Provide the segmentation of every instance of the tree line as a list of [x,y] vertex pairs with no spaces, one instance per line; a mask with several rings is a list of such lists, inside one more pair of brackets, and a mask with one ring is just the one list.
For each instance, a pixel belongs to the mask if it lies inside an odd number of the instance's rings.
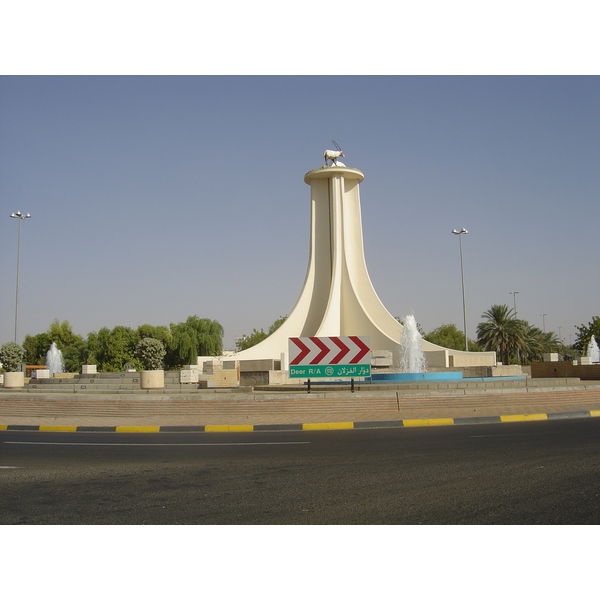
[[111,329],[105,327],[96,332],[89,333],[86,338],[74,333],[69,322],[55,320],[46,332],[35,335],[26,335],[22,344],[24,351],[24,361],[29,365],[44,365],[46,361],[46,354],[53,341],[62,353],[66,372],[79,372],[82,364],[96,365],[99,372],[117,372],[129,369],[139,370],[145,367],[136,352],[136,348],[142,339],[149,338],[160,341],[164,347],[163,365],[166,370],[175,370],[190,364],[195,364],[198,356],[218,356],[222,354],[222,340],[225,329],[216,321],[195,316],[189,317],[183,322],[167,326],[155,326],[144,324],[135,329],[123,326],[116,326]]
[[[505,364],[529,364],[542,361],[545,353],[558,353],[563,360],[570,360],[584,354],[593,334],[600,342],[600,317],[594,317],[590,323],[576,327],[578,331],[577,341],[571,346],[564,345],[554,332],[545,332],[523,319],[518,319],[514,310],[505,305],[494,305],[480,316],[484,320],[477,325],[477,340],[468,339],[468,348],[470,352],[485,351],[496,351],[497,360]],[[465,350],[465,337],[463,331],[459,330],[455,324],[444,324],[426,333],[418,323],[418,328],[424,340],[449,349]],[[285,321],[286,317],[279,317],[266,331],[253,329],[252,334],[242,336],[236,342],[237,351],[244,350],[257,344],[274,332]],[[400,317],[395,318],[402,324]]]
[[[158,340],[164,348],[163,366],[167,370],[175,370],[196,362],[198,356],[218,356],[222,354],[223,327],[216,321],[194,315],[179,323],[166,326],[142,325],[135,329],[119,325],[111,329],[105,327],[85,337],[74,333],[69,322],[54,320],[46,332],[35,335],[26,335],[23,343],[24,361],[29,365],[44,365],[49,347],[53,342],[62,351],[66,372],[79,372],[83,364],[95,364],[100,372],[117,372],[129,369],[139,370],[145,367],[136,349],[140,341],[147,338]],[[564,345],[554,332],[545,332],[523,320],[517,318],[515,312],[506,305],[494,305],[483,314],[477,328],[477,340],[468,340],[469,351],[496,351],[498,360],[506,364],[528,364],[542,360],[545,353],[557,352],[563,360],[569,360],[585,354],[592,335],[600,342],[600,317],[594,316],[587,325],[575,326],[578,332],[576,342],[571,346]],[[426,333],[418,326],[425,340],[449,349],[465,350],[465,335],[453,324],[444,324]],[[252,333],[236,340],[236,349],[240,351],[254,346],[278,329],[287,317],[279,317],[266,331],[254,329]]]
[[[494,305],[480,316],[484,320],[477,325],[477,341],[469,340],[469,351],[496,351],[497,360],[505,364],[520,364],[524,365],[542,361],[544,354],[557,353],[561,360],[572,360],[585,354],[593,335],[600,341],[600,317],[593,317],[589,325],[574,326],[578,332],[576,342],[572,345],[565,345],[553,331],[545,332],[525,320],[517,318],[516,312],[505,305]],[[464,334],[453,325],[445,325],[425,335],[424,339],[442,346],[459,350],[465,349]]]

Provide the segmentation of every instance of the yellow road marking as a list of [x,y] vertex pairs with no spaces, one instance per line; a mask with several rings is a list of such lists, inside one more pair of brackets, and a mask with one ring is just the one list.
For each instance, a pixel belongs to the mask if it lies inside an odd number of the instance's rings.
[[349,429],[354,428],[354,422],[332,422],[330,423],[314,423],[302,424],[302,430],[315,430],[338,429]]
[[526,421],[539,420],[547,420],[547,414],[538,413],[540,414],[513,415],[509,415],[499,416],[502,422]]
[[592,417],[596,417],[600,416],[600,410],[589,410],[590,414]]
[[451,425],[455,424],[453,418],[440,418],[438,419],[408,419],[402,421],[403,425],[408,427],[423,426]]

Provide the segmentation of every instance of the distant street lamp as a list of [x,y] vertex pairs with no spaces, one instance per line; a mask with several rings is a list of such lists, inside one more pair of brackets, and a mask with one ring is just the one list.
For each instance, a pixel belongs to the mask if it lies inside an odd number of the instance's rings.
[[465,351],[468,351],[467,324],[466,317],[465,287],[464,282],[463,253],[462,255],[462,241],[461,234],[468,234],[468,231],[463,228],[458,232],[455,228],[452,233],[459,236],[460,257],[461,269],[462,292],[463,308],[464,338],[465,336]]
[[539,315],[542,316],[543,320],[543,330],[544,334],[546,332],[545,325],[545,316],[547,316],[547,313],[544,313]]
[[19,218],[18,235],[17,258],[16,285],[15,304],[15,325],[14,340],[17,344],[18,311],[19,278],[20,256],[21,220],[32,217],[29,213],[23,214],[19,211],[11,213],[10,218]]
[[516,294],[521,293],[518,291],[513,291],[508,293],[513,294],[515,319],[517,318],[517,314],[516,299]]

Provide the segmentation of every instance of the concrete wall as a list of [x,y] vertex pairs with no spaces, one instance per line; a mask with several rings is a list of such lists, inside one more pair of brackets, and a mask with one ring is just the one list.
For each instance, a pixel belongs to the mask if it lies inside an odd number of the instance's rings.
[[456,367],[442,368],[433,367],[428,369],[429,372],[448,372],[459,371],[463,373],[463,377],[468,378],[491,377],[503,377],[526,376],[530,377],[529,371],[519,365],[501,365],[497,366],[483,365],[477,366],[470,366],[455,368]]
[[450,367],[448,349],[444,349],[442,350],[428,351],[424,351],[424,356],[427,363],[427,368],[446,368]]
[[239,387],[239,375],[237,370],[215,369],[212,373],[198,374],[198,382],[205,381],[208,383],[208,387]]
[[240,373],[240,386],[244,387],[245,386],[270,385],[282,385],[294,383],[299,384],[298,380],[292,380],[288,375],[288,371],[274,370],[269,370],[267,371],[244,371]]
[[496,366],[496,356],[495,352],[462,352],[460,353],[454,353],[449,356],[449,367],[455,367],[488,366]]
[[522,369],[521,365],[499,365],[491,367],[491,377],[500,377],[521,376],[525,374]]
[[241,373],[248,372],[264,372],[274,370],[281,370],[281,361],[273,359],[255,359],[251,360],[239,360],[239,368]]
[[[212,357],[197,357],[198,365],[187,365],[187,368],[183,370],[180,376],[186,378],[189,371],[198,370],[197,380],[200,384],[204,384],[208,387],[239,387],[240,377],[239,369],[235,362],[227,359]],[[191,380],[195,378],[192,374]]]
[[582,380],[600,380],[600,364],[586,365],[573,365],[571,361],[562,361],[558,362],[551,362],[535,363],[531,365],[531,378],[573,377],[576,377]]

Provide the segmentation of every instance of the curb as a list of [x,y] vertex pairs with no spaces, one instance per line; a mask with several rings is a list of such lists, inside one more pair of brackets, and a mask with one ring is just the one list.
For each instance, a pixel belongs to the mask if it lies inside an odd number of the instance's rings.
[[127,433],[237,432],[272,431],[292,431],[366,429],[412,427],[484,424],[547,420],[572,419],[600,417],[600,410],[591,410],[556,413],[541,413],[506,415],[482,417],[469,417],[422,419],[409,419],[390,421],[325,422],[321,423],[286,424],[232,425],[168,426],[81,426],[25,425],[0,425],[0,431],[80,432]]

